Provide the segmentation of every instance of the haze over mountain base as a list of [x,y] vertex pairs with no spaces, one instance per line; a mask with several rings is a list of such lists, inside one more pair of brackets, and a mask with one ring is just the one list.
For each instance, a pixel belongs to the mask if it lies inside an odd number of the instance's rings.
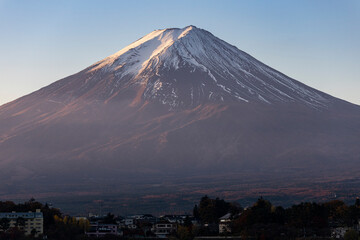
[[9,194],[0,195],[1,200],[14,200],[22,202],[33,197],[38,200],[50,203],[55,207],[61,208],[64,212],[77,215],[84,215],[88,213],[103,213],[112,212],[120,214],[152,213],[157,215],[175,213],[190,213],[194,205],[198,203],[199,199],[205,195],[223,198],[229,201],[238,201],[244,207],[252,204],[258,197],[262,196],[276,205],[288,206],[305,201],[323,202],[335,199],[340,199],[353,204],[359,190],[359,180],[358,169],[348,173],[349,177],[334,174],[332,177],[325,177],[320,173],[315,173],[307,178],[296,176],[294,171],[289,171],[287,175],[270,179],[269,176],[275,176],[272,172],[263,172],[253,176],[246,172],[238,174],[216,175],[209,177],[202,176],[177,179],[169,178],[154,179],[148,183],[126,181],[122,183],[108,182],[104,184],[94,184],[91,188],[87,185],[71,185],[68,190],[59,184],[50,191],[45,184],[43,188],[33,189],[32,194],[27,191],[20,191],[21,186],[15,191],[11,190]]

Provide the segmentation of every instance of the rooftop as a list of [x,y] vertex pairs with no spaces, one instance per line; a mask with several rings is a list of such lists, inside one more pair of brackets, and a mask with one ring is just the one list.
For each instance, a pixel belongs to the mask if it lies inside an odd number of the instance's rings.
[[39,218],[43,218],[43,213],[38,210],[35,212],[0,212],[0,218],[16,219],[21,217],[22,218],[26,219]]

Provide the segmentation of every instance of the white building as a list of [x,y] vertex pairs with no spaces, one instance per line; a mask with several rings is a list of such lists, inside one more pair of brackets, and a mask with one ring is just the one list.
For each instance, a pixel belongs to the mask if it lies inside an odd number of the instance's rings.
[[89,231],[86,232],[86,235],[92,237],[102,237],[106,235],[113,235],[120,236],[122,235],[122,231],[119,229],[118,225],[114,224],[110,224],[92,223],[94,224],[90,224],[90,227]]
[[156,236],[160,238],[166,238],[167,236],[168,235],[176,231],[177,229],[177,224],[175,223],[171,223],[167,221],[163,221],[156,223],[154,226],[153,231]]
[[230,227],[231,221],[231,213],[228,213],[220,218],[219,219],[219,231],[220,235],[222,233],[230,233],[231,231],[231,225]]
[[33,233],[35,233],[36,237],[43,233],[43,215],[39,208],[38,210],[37,208],[36,212],[6,212],[0,213],[0,219],[4,218],[9,220],[9,222],[10,228],[17,227],[21,230],[25,232],[25,235],[29,235]]

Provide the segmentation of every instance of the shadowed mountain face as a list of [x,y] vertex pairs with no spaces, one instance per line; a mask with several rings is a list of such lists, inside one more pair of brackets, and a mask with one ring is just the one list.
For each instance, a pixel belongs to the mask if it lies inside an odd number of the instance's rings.
[[[0,181],[0,196],[12,195],[80,192],[86,195],[119,190],[121,184],[163,183],[172,179],[188,179],[213,176],[219,184],[225,176],[235,176],[234,181],[245,178],[259,184],[282,176],[289,182],[311,182],[314,177],[329,177],[344,176],[359,169],[360,153],[360,107],[336,98],[307,86],[269,67],[204,30],[190,26],[182,29],[157,30],[143,37],[117,53],[100,61],[80,72],[0,107]],[[199,191],[205,192],[213,187],[205,184]],[[259,179],[260,173],[266,172],[266,178]],[[241,191],[240,187],[235,187],[230,191]],[[281,187],[278,182],[273,188]],[[194,187],[188,184],[187,189]],[[323,186],[329,190],[331,186]],[[176,185],[181,189],[181,183]]]

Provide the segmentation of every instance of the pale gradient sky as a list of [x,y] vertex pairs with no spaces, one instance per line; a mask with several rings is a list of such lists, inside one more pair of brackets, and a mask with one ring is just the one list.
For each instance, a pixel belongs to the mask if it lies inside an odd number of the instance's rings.
[[217,0],[219,1],[205,0],[172,1],[166,0],[131,0],[127,1],[111,0],[64,0],[60,1],[50,0],[0,0],[0,105],[34,91],[64,77],[77,72],[99,60],[116,52],[146,34],[156,29],[193,25],[208,30],[218,37],[246,52],[268,65],[306,84],[335,96],[360,105],[360,0],[305,0],[291,1],[285,0],[263,1]]

